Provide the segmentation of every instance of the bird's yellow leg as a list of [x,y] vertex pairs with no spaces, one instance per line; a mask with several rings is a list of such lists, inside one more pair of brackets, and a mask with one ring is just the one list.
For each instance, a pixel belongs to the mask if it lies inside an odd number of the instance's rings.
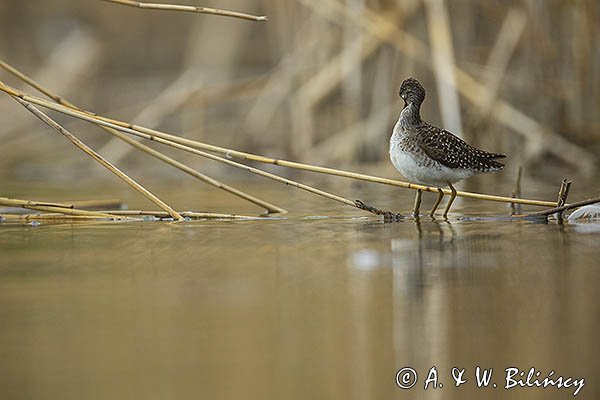
[[432,217],[434,217],[435,212],[439,206],[439,205],[441,202],[444,195],[443,190],[440,188],[438,188],[438,196],[429,214]]
[[449,182],[447,182],[449,187],[452,192],[451,196],[446,206],[443,216],[445,218],[447,218],[448,213],[456,197],[456,194],[457,192],[453,185]]
[[418,217],[419,216],[419,212],[421,201],[422,191],[421,189],[417,189],[417,191],[415,199],[413,211],[413,215],[414,217]]

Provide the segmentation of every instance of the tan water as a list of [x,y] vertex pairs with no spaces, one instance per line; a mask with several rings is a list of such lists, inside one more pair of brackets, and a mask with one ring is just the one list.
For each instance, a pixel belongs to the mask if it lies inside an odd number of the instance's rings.
[[[232,222],[43,224],[39,226],[0,224],[0,399],[396,399],[569,399],[577,388],[505,388],[507,367],[539,371],[541,380],[554,370],[554,375],[586,380],[576,398],[600,398],[600,359],[597,345],[600,322],[598,287],[600,280],[600,230],[593,224],[545,224],[487,219],[508,213],[504,205],[460,201],[450,222],[421,219],[389,224],[337,204],[277,187],[253,192],[292,210],[283,220]],[[339,191],[385,207],[409,208],[413,193],[363,186]],[[176,203],[188,205],[206,200],[212,211],[233,210],[249,212],[256,209],[212,191],[204,197],[185,191],[173,196]],[[418,383],[409,390],[396,385],[396,372],[410,366],[418,373]],[[475,367],[494,368],[489,388],[476,388]],[[465,384],[455,387],[451,368],[464,369]],[[424,383],[434,365],[439,377],[424,391]],[[542,190],[535,195],[555,196]]]

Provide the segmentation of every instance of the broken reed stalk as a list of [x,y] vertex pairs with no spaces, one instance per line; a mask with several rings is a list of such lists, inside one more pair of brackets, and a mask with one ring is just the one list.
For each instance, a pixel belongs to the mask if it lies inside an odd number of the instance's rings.
[[545,210],[524,215],[525,218],[530,217],[537,217],[535,216],[545,217],[557,213],[559,213],[591,204],[600,203],[600,197],[589,199],[564,205],[560,207],[556,207]]
[[[565,205],[566,203],[572,182],[572,181],[565,178],[565,179],[562,180],[558,195],[558,198],[557,207],[561,207]],[[557,211],[557,219],[561,224],[563,221],[563,211],[559,211],[558,213]]]
[[233,11],[231,11],[206,7],[185,5],[158,3],[150,3],[128,0],[101,0],[108,2],[143,9],[175,11],[209,14],[236,18],[255,21],[266,21],[268,20],[267,16],[259,16]]
[[46,212],[66,214],[76,216],[86,216],[96,218],[115,218],[115,215],[111,215],[107,213],[90,211],[73,208],[72,204],[64,206],[59,203],[41,202],[0,197],[0,205],[6,206],[17,207]]
[[[146,128],[129,123],[104,117],[97,114],[74,110],[27,94],[4,84],[0,80],[0,90],[40,106],[80,119],[99,125],[109,127],[123,132],[177,148],[189,152],[247,170],[254,173],[257,169],[197,150],[201,149],[223,154],[227,157],[235,157],[241,159],[325,174],[412,189],[438,193],[438,188],[415,184],[396,180],[312,165],[266,157],[207,144],[152,129]],[[556,207],[557,203],[549,201],[515,198],[460,191],[457,191],[457,196],[495,202],[512,203],[545,207]],[[351,201],[346,199],[340,200],[338,195],[336,200],[353,206],[357,206]],[[450,195],[452,191],[442,188],[443,194]],[[259,170],[259,175],[267,176],[272,174]],[[287,180],[278,176],[276,180]]]
[[[511,198],[517,198],[521,196],[521,190],[522,170],[523,170],[522,166],[519,166],[516,179],[515,184],[513,191],[511,195]],[[522,205],[511,202],[510,204],[511,208],[511,215],[519,214],[521,211],[521,206]]]
[[18,97],[12,97],[29,111],[42,121],[67,138],[71,143],[98,162],[129,185],[142,194],[159,207],[167,212],[176,220],[182,221],[183,217],[176,211],[168,205],[123,172],[72,134],[59,124],[30,103]]
[[[112,135],[140,150],[206,183],[235,195],[266,209],[268,213],[287,213],[287,210],[272,204],[212,178],[176,160],[165,155],[154,149],[136,141],[124,134],[114,129],[103,126],[99,126]],[[4,69],[32,87],[39,91],[56,102],[72,109],[83,112],[87,112],[60,96],[56,94],[36,81],[0,59],[0,67]],[[93,113],[88,114],[95,115]]]

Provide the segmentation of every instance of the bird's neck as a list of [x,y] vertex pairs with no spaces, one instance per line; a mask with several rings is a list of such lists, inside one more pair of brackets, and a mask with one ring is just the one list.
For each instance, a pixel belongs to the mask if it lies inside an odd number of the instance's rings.
[[402,127],[413,127],[421,124],[422,121],[420,115],[420,106],[413,103],[408,103],[402,110],[398,121]]

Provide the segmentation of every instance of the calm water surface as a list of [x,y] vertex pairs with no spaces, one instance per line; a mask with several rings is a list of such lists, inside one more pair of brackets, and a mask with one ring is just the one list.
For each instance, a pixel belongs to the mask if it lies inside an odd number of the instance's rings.
[[[505,368],[536,369],[542,380],[553,369],[557,376],[585,378],[585,385],[576,398],[591,399],[600,398],[600,359],[597,345],[600,322],[598,287],[600,280],[600,231],[592,224],[550,224],[485,220],[458,220],[461,215],[493,216],[508,213],[503,205],[459,202],[451,222],[423,220],[386,224],[355,211],[290,190],[273,189],[260,194],[292,210],[284,220],[231,222],[205,221],[182,223],[96,223],[25,225],[0,224],[0,399],[165,399],[182,398],[233,399],[371,399],[392,398],[421,399],[569,399],[575,389],[505,388]],[[384,208],[400,203],[409,210],[413,194],[385,189],[358,188],[361,198],[369,202],[375,192]],[[411,390],[400,390],[394,381],[397,370],[412,366],[420,378]],[[492,382],[499,387],[476,389],[475,367],[493,368]],[[423,390],[424,380],[434,365],[443,388]],[[456,389],[451,378],[452,367],[465,368],[466,383]],[[209,204],[241,204],[211,191]],[[195,196],[183,192],[177,200],[189,206]]]

